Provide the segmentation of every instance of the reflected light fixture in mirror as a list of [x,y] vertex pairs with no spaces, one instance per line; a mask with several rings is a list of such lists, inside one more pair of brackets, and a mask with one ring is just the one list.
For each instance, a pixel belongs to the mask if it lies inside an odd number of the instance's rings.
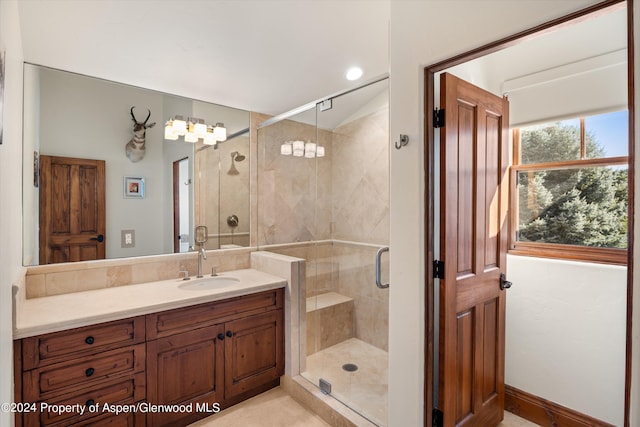
[[217,122],[215,126],[207,125],[202,119],[194,118],[188,118],[186,121],[183,116],[177,115],[171,118],[165,123],[164,138],[167,140],[176,140],[182,135],[185,142],[196,143],[201,139],[205,145],[214,145],[227,139],[227,132],[223,123]]

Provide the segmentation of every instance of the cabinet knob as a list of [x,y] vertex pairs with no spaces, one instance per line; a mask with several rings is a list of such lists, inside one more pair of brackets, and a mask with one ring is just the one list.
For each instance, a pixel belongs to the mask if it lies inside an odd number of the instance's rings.
[[94,368],[90,368],[86,369],[85,373],[86,377],[91,377],[94,373],[95,372]]
[[85,402],[85,406],[93,406],[95,404],[95,400],[94,399],[90,399]]
[[225,336],[224,338],[224,334],[220,333],[217,336],[218,339],[222,341],[223,339],[224,341]]
[[94,343],[95,340],[93,336],[89,336],[85,338],[85,343],[90,345]]
[[231,331],[227,331],[226,334],[226,336],[230,338],[233,337],[233,333]]

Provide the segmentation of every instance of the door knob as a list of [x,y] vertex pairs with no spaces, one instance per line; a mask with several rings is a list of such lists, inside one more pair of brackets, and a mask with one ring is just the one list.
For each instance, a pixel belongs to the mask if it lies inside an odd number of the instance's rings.
[[91,238],[89,239],[93,241],[99,241],[97,242],[102,243],[104,240],[104,236],[101,234],[100,233],[97,237]]
[[503,290],[508,289],[512,286],[512,282],[506,280],[506,277],[504,273],[501,273],[500,276],[500,289]]

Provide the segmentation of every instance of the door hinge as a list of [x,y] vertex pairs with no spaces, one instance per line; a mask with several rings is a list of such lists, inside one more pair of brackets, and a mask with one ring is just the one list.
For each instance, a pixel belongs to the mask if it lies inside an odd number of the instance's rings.
[[434,260],[433,263],[433,278],[444,279],[444,262],[439,260]]
[[432,426],[435,427],[442,427],[443,425],[443,412],[437,408],[434,408],[432,412]]
[[440,128],[445,126],[445,110],[436,108],[433,112],[433,124],[434,128]]

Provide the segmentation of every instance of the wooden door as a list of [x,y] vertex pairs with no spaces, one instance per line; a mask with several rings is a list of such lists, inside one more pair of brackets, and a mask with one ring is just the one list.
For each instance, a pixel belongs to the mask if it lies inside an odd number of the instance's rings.
[[224,382],[224,329],[222,325],[216,325],[147,342],[147,399],[149,403],[160,405],[193,405],[193,412],[149,412],[148,420],[149,426],[174,426],[185,425],[212,414],[207,412],[217,403],[222,402]]
[[502,420],[504,409],[505,292],[501,288],[500,273],[505,273],[507,240],[508,166],[508,101],[445,73],[440,80],[441,107],[445,112],[445,125],[440,129],[441,180],[440,252],[444,266],[444,278],[440,279],[439,405],[445,426],[495,426]]
[[55,263],[105,259],[105,235],[106,227],[105,216],[105,162],[101,160],[93,160],[41,155],[40,160],[40,236],[39,261],[41,265]]
[[226,323],[225,358],[225,398],[228,399],[278,379],[284,372],[284,356],[283,311],[281,309],[257,315]]

